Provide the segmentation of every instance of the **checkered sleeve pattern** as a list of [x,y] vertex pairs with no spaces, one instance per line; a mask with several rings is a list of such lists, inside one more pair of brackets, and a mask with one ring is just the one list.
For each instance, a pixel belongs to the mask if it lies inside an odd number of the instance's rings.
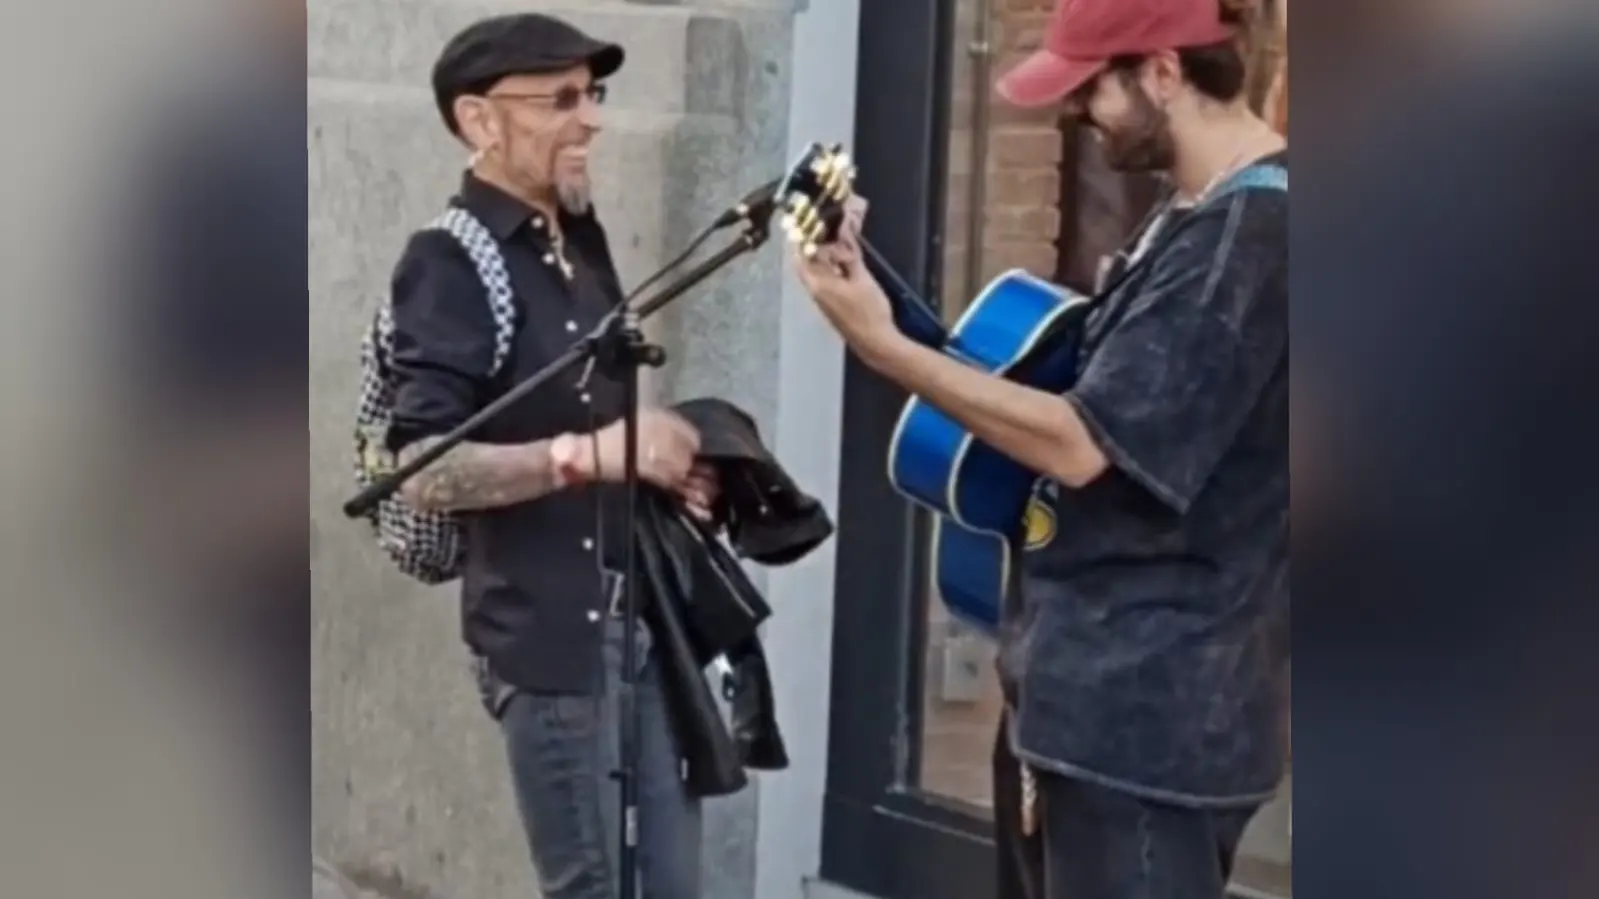
[[[397,493],[381,501],[367,517],[381,548],[403,573],[426,584],[440,584],[459,578],[464,561],[466,536],[457,515],[423,511],[411,507]],[[387,433],[392,421],[395,392],[392,363],[394,321],[388,299],[380,304],[361,345],[361,377],[355,439],[357,485],[363,489],[394,469],[396,463],[387,448]],[[509,275],[496,241],[486,228],[465,210],[453,207],[423,229],[447,231],[466,250],[484,287],[495,330],[493,362],[489,377],[497,375],[510,355],[517,317]]]

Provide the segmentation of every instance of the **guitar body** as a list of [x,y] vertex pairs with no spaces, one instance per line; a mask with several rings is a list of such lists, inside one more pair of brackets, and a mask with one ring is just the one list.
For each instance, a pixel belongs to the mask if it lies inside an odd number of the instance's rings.
[[[889,448],[889,479],[897,491],[939,515],[934,551],[936,584],[953,615],[988,634],[997,630],[1001,602],[1009,576],[1012,547],[1020,536],[1038,475],[975,438],[944,412],[914,396],[902,411]],[[1066,393],[1076,378],[1078,333],[1092,299],[1016,269],[999,276],[985,288],[946,337],[942,351],[984,372],[1012,379],[1051,393]],[[1047,352],[1035,352],[1049,338]]]

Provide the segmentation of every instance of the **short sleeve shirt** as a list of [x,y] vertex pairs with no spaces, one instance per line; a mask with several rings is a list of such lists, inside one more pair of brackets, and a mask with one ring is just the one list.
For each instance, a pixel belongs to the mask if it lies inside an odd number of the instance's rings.
[[[1247,805],[1271,794],[1281,773],[1280,716],[1287,602],[1288,424],[1287,193],[1246,187],[1168,217],[1148,252],[1113,289],[1088,327],[1079,381],[1067,397],[1110,462],[1110,470],[1080,490],[1043,483],[1030,513],[1050,519],[1044,538],[1026,549],[1019,592],[1007,621],[1001,664],[1013,704],[1013,734],[1019,756],[1037,765],[1168,801],[1199,805]],[[1285,155],[1264,161],[1286,166]]]

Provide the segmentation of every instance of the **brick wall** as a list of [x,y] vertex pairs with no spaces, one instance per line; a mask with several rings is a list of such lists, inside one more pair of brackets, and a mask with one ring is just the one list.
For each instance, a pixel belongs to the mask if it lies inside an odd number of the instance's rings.
[[[947,188],[946,253],[944,271],[944,307],[957,315],[968,297],[967,272],[971,247],[982,246],[980,280],[985,281],[1004,270],[1018,266],[1044,277],[1054,276],[1056,260],[1055,242],[1060,230],[1059,200],[1062,141],[1056,118],[1052,113],[1014,110],[990,97],[983,224],[978,235],[968,234],[974,159],[972,142],[976,90],[991,91],[991,84],[973,85],[972,56],[966,51],[976,31],[975,17],[980,5],[972,0],[958,0],[951,114],[950,170]],[[992,74],[1000,71],[1039,45],[1052,0],[993,0]]]

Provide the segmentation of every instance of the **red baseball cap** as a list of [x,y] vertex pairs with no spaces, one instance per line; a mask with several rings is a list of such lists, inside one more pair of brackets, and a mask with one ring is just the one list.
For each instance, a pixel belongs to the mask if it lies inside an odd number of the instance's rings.
[[1220,0],[1058,0],[1040,49],[1002,75],[995,84],[999,94],[1011,104],[1022,107],[1040,107],[1055,104],[1105,69],[1112,58],[1223,42],[1236,34],[1231,27],[1221,22]]

